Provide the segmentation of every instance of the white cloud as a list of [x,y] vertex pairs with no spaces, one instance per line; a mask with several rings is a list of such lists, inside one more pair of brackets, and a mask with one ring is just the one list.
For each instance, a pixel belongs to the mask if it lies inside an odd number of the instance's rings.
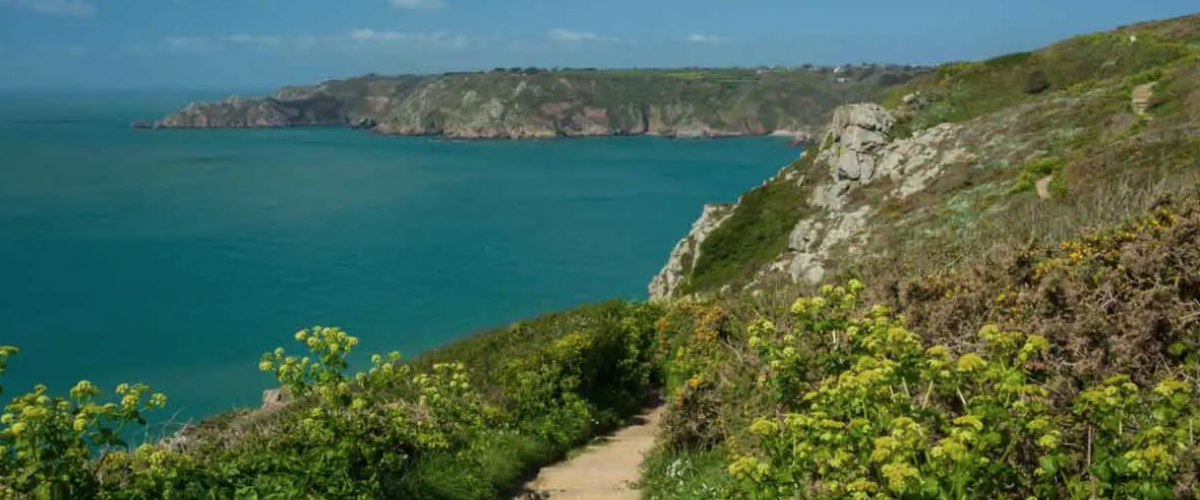
[[307,49],[316,47],[320,44],[320,40],[318,37],[305,35],[298,37],[294,40],[296,46],[302,49]]
[[426,33],[412,33],[389,31],[377,31],[370,29],[365,28],[355,30],[349,34],[350,39],[359,42],[385,43],[389,45],[399,45],[411,47],[439,48],[448,49],[459,49],[464,48],[470,44],[472,40],[464,35],[457,35],[446,32]]
[[410,10],[437,10],[445,7],[445,2],[442,0],[389,0],[389,3],[396,8]]
[[334,50],[338,51],[384,49],[441,50],[458,50],[469,46],[476,41],[466,36],[447,32],[419,33],[384,31],[362,28],[343,35],[308,35],[286,36],[240,34],[205,36],[174,36],[161,39],[167,50],[185,53],[213,53],[225,50],[245,50],[250,48],[275,51],[286,50],[307,52],[311,50]]
[[607,37],[591,33],[558,28],[547,31],[547,37],[551,40],[561,42],[610,42],[617,41],[620,39],[613,37]]
[[697,34],[691,34],[684,38],[684,41],[695,43],[717,43],[727,41],[726,38],[714,35],[695,33]]
[[365,29],[358,29],[353,31],[350,35],[351,39],[362,41],[397,35],[394,33],[378,33],[373,30],[363,28]]
[[0,0],[0,7],[8,6],[25,9],[42,14],[76,17],[87,17],[95,14],[96,10],[94,5],[84,0]]
[[211,42],[207,37],[191,36],[174,36],[164,38],[164,41],[169,48],[178,49],[201,49],[209,47]]
[[252,45],[273,45],[279,43],[280,39],[274,36],[236,34],[227,36],[221,38],[221,41],[229,43]]

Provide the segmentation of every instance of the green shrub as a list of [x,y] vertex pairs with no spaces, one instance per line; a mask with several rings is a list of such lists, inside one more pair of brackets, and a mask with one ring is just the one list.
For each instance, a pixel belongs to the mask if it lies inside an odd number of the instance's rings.
[[1065,183],[1062,177],[1062,172],[1066,162],[1062,158],[1052,156],[1035,159],[1025,164],[1017,181],[1010,191],[1012,193],[1018,193],[1028,191],[1034,188],[1039,180],[1047,176],[1053,176],[1050,186],[1051,193],[1061,195],[1065,190]]
[[[714,291],[725,285],[736,287],[749,282],[754,272],[777,257],[787,246],[788,236],[795,225],[810,209],[806,200],[811,187],[799,185],[795,182],[775,181],[756,188],[744,194],[734,212],[704,240],[700,249],[700,254],[690,276],[680,292]],[[817,149],[810,149],[791,167],[803,174],[811,167],[817,153]]]
[[787,331],[777,331],[772,322],[760,321],[748,343],[766,360],[766,386],[807,391],[802,397],[784,399],[781,413],[760,416],[748,429],[755,437],[752,445],[734,451],[728,471],[738,481],[732,496],[748,498],[988,498],[1001,497],[1078,498],[1090,495],[1108,498],[1172,498],[1178,472],[1189,466],[1195,444],[1191,435],[1195,401],[1191,384],[1168,377],[1147,392],[1121,376],[1078,394],[1072,414],[1053,411],[1042,360],[1051,347],[1046,339],[987,326],[979,332],[977,346],[955,356],[946,346],[927,347],[887,307],[876,306],[864,316],[856,316],[856,294],[864,288],[853,280],[848,288],[825,287],[820,295],[798,300],[792,308],[797,322]]
[[[187,499],[416,498],[458,500],[494,498],[518,484],[529,471],[552,461],[638,410],[657,382],[654,321],[659,311],[654,305],[613,302],[533,320],[534,330],[511,334],[512,328],[470,339],[445,351],[471,354],[475,360],[491,360],[497,368],[484,374],[474,374],[468,364],[429,357],[419,363],[404,363],[398,353],[372,356],[369,369],[349,376],[347,358],[359,340],[336,328],[317,327],[295,334],[304,352],[294,355],[281,348],[260,357],[259,368],[272,374],[297,400],[254,425],[228,426],[230,435],[189,434],[180,449],[149,443],[132,450],[118,439],[125,424],[144,422],[141,413],[165,404],[163,395],[149,396],[146,385],[120,386],[120,403],[101,403],[94,385],[80,382],[68,400],[46,396],[44,386],[15,399],[0,423],[0,499]],[[496,346],[508,342],[500,360],[485,355],[477,346]],[[0,372],[16,349],[0,348]]]

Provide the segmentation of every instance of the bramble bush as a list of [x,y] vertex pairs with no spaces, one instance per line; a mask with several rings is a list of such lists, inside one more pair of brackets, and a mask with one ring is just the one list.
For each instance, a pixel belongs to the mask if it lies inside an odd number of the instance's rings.
[[1194,466],[1194,392],[1190,383],[1169,376],[1149,391],[1118,375],[1077,395],[1072,413],[1054,412],[1046,384],[1046,364],[1042,362],[1051,346],[1045,338],[986,326],[978,333],[978,348],[957,354],[942,345],[926,346],[889,308],[877,305],[861,316],[856,301],[863,284],[852,280],[846,288],[825,286],[817,296],[798,299],[791,309],[795,319],[789,329],[777,329],[771,321],[759,320],[749,328],[748,344],[763,360],[764,385],[781,396],[777,412],[758,417],[749,427],[750,445],[733,445],[728,471],[738,482],[722,494],[734,498],[1011,498],[1175,498],[1179,473]]

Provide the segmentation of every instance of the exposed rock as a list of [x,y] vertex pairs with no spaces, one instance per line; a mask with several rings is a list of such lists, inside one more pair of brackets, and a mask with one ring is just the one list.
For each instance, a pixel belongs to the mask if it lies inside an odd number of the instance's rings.
[[292,400],[290,392],[286,387],[281,387],[274,389],[268,389],[263,391],[263,398],[262,409],[267,410],[276,409],[288,405]]
[[[871,232],[870,219],[882,204],[891,199],[902,199],[927,189],[949,166],[974,162],[974,156],[956,144],[962,125],[944,124],[916,132],[911,138],[896,140],[888,138],[896,120],[883,107],[873,104],[853,104],[837,108],[814,160],[811,172],[827,172],[812,189],[808,204],[817,210],[815,214],[798,221],[789,235],[787,248],[774,262],[760,270],[751,287],[765,281],[766,275],[781,275],[795,282],[818,283],[826,278],[826,263],[839,258],[852,258]],[[653,298],[671,297],[687,279],[705,237],[738,208],[736,204],[721,210],[716,221],[707,209],[688,237],[680,241],[667,264],[649,285]],[[889,179],[891,188],[874,199],[852,201],[854,190],[883,179]],[[807,180],[804,173],[786,167],[764,183],[795,182],[802,186]]]
[[816,144],[821,134],[817,132],[817,127],[809,127],[798,129],[781,129],[773,131],[770,135],[789,138],[789,145],[806,147]]
[[[706,70],[683,79],[668,73],[649,71],[641,78],[629,78],[629,71],[602,71],[517,74],[457,74],[389,77],[371,76],[324,82],[317,85],[284,87],[261,99],[233,97],[221,102],[191,105],[158,121],[158,128],[224,128],[314,126],[348,126],[385,134],[412,135],[439,135],[458,139],[531,138],[621,135],[652,135],[676,138],[704,138],[750,136],[776,133],[793,137],[800,144],[812,143],[820,124],[825,123],[839,101],[819,87],[798,95],[793,89],[810,78],[802,73],[769,75],[743,74],[733,70]],[[899,71],[849,83],[871,94],[906,80],[917,72]]]
[[[905,198],[925,189],[950,165],[971,161],[971,155],[962,149],[953,147],[952,142],[960,125],[944,124],[916,133],[913,137],[889,142],[888,136],[895,121],[882,107],[872,104],[853,104],[838,109],[825,142],[827,147],[819,152],[815,164],[818,168],[823,165],[831,172],[828,180],[814,189],[810,204],[826,209],[822,215],[800,220],[790,235],[788,251],[768,270],[786,270],[791,280],[817,284],[824,278],[826,262],[839,256],[832,253],[836,248],[849,248],[853,254],[857,242],[866,237],[868,217],[888,198]],[[895,186],[883,199],[869,200],[858,208],[848,211],[849,194],[855,189],[881,178],[890,178]]]
[[847,191],[854,185],[868,182],[874,178],[881,151],[888,143],[888,135],[895,121],[884,108],[875,104],[853,104],[838,108],[834,113],[832,122],[816,159],[816,165],[831,165],[831,182],[815,191],[812,203],[817,206],[835,210],[840,209]]
[[700,255],[699,249],[701,244],[732,212],[732,205],[722,204],[710,204],[704,206],[700,217],[693,223],[688,235],[679,241],[672,251],[666,264],[660,272],[652,280],[649,286],[649,292],[651,300],[657,300],[669,298],[675,294],[687,275],[694,266]]

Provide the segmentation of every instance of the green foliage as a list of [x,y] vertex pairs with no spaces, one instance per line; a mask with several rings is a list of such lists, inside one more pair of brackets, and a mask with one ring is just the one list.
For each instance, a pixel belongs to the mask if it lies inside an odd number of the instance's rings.
[[[1045,337],[1006,331],[989,324],[955,350],[939,345],[929,346],[889,308],[877,305],[864,312],[858,301],[866,287],[853,279],[846,287],[822,287],[820,294],[795,301],[783,326],[764,318],[747,320],[743,351],[757,375],[750,377],[730,375],[740,407],[760,412],[720,448],[701,450],[662,445],[647,461],[645,482],[648,498],[1001,498],[1172,498],[1179,474],[1196,466],[1192,433],[1196,400],[1190,383],[1168,376],[1146,391],[1120,375],[1078,393],[1070,413],[1057,410],[1047,376],[1052,345]],[[770,412],[748,402],[751,393],[765,393],[775,402]],[[728,456],[725,474],[712,467],[714,457]],[[700,387],[694,375],[681,389]],[[693,365],[686,369],[712,373],[712,369]],[[679,402],[670,412],[680,412],[685,405]]]
[[1052,194],[1059,195],[1065,193],[1065,183],[1061,174],[1066,163],[1062,158],[1052,156],[1035,159],[1025,164],[1018,179],[1009,192],[1014,193],[1024,192],[1034,188],[1039,180],[1047,176],[1053,176],[1049,186]]
[[[737,286],[746,282],[753,272],[774,259],[786,248],[788,236],[800,218],[811,210],[805,201],[810,187],[787,181],[776,181],[754,189],[744,194],[734,212],[702,242],[699,258],[682,292],[712,291],[726,285]],[[808,150],[794,169],[802,173],[811,165],[816,154],[815,150]]]
[[[501,368],[479,377],[463,362],[435,359],[436,353],[417,363],[404,363],[398,353],[371,356],[370,368],[350,376],[347,359],[359,340],[334,327],[313,327],[294,335],[303,352],[294,355],[281,348],[260,357],[259,368],[272,374],[296,400],[266,425],[240,428],[236,436],[190,435],[180,449],[150,442],[132,451],[118,439],[126,423],[145,423],[141,413],[166,403],[160,394],[143,403],[149,387],[120,385],[120,403],[100,403],[97,389],[84,381],[72,391],[70,400],[47,397],[43,386],[9,404],[0,433],[0,497],[22,499],[356,498],[488,499],[517,484],[528,470],[548,463],[637,410],[655,384],[655,306],[614,302],[532,320],[533,330],[515,338],[503,331],[482,335],[446,349],[485,358],[475,347],[512,341],[494,362]],[[14,350],[0,348],[0,371]],[[548,327],[570,325],[569,333]]]
[[647,455],[643,464],[642,498],[649,500],[692,500],[718,498],[722,492],[728,491],[733,487],[734,479],[724,472],[727,466],[725,454],[719,450],[699,451],[673,451],[660,447]]
[[905,118],[916,129],[922,129],[944,122],[961,122],[1001,110],[1047,91],[1069,89],[1086,82],[1116,78],[1152,76],[1155,69],[1189,57],[1193,53],[1188,45],[1177,40],[1145,34],[1132,41],[1127,34],[1100,33],[1076,37],[1034,52],[1018,53],[1002,56],[983,62],[960,62],[940,66],[935,74],[915,78],[902,88],[894,90],[889,103],[898,103],[898,97],[918,90],[930,101],[913,115]]
[[[35,498],[83,498],[99,494],[102,486],[89,469],[98,449],[128,450],[129,446],[122,439],[122,432],[128,424],[145,424],[144,412],[164,406],[167,399],[161,394],[149,395],[150,387],[144,384],[121,384],[116,388],[117,402],[102,402],[100,389],[86,381],[80,381],[70,392],[69,398],[48,396],[46,385],[37,385],[33,391],[14,398],[0,418],[3,429],[0,433],[0,498],[9,498],[18,494],[27,494]],[[8,357],[17,352],[16,348],[0,345],[0,375],[4,370]],[[135,458],[137,467],[146,467],[151,455],[140,449]]]

